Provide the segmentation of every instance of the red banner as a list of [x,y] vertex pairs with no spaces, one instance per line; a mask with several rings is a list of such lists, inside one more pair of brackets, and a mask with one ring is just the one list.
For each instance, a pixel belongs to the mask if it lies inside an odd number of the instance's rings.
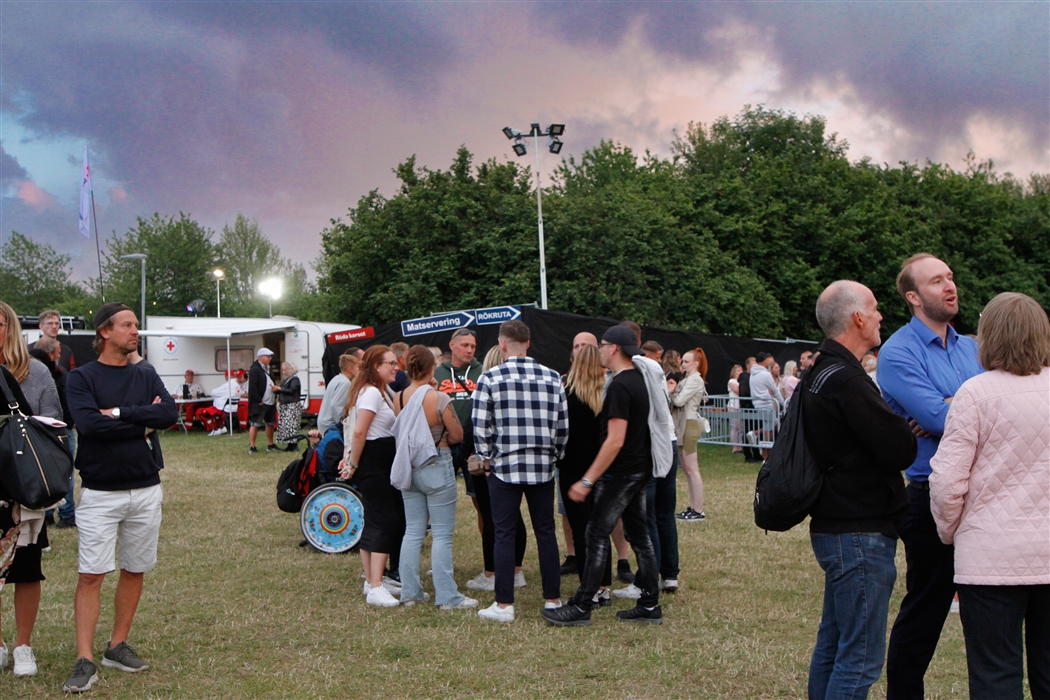
[[372,338],[374,337],[374,327],[367,327],[365,328],[355,329],[347,331],[340,331],[332,333],[326,335],[326,340],[328,344],[340,343]]

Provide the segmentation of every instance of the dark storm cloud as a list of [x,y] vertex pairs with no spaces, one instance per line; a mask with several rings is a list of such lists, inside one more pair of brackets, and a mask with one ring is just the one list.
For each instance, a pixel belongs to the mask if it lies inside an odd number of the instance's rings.
[[803,93],[821,79],[833,84],[845,79],[868,109],[886,115],[923,138],[934,141],[958,136],[969,118],[979,114],[1001,119],[1026,131],[1033,147],[1045,152],[1050,136],[1050,4],[994,2],[899,3],[895,2],[717,3],[571,3],[533,5],[535,18],[571,41],[615,46],[627,32],[638,26],[654,50],[728,69],[735,65],[740,46],[727,37],[727,20],[734,20],[757,33],[748,43],[769,51],[779,66],[785,92]]
[[4,150],[2,145],[0,145],[0,186],[5,186],[13,181],[24,180],[28,177],[26,170],[21,166],[17,159],[9,154]]

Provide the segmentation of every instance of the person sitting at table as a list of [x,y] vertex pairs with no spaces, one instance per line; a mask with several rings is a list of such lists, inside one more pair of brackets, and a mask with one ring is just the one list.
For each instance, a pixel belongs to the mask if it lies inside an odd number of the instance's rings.
[[212,405],[198,410],[196,416],[202,423],[205,429],[209,431],[209,436],[215,436],[227,433],[225,425],[227,415],[236,413],[238,408],[238,402],[242,392],[241,386],[237,378],[237,373],[232,371],[226,371],[226,381],[212,392]]
[[[205,393],[200,384],[195,381],[195,372],[191,369],[186,369],[184,376],[184,381],[180,386],[174,398],[179,399],[193,399],[205,396]],[[203,404],[191,403],[187,403],[183,405],[184,421],[186,429],[192,428],[195,416],[200,409],[203,408]]]

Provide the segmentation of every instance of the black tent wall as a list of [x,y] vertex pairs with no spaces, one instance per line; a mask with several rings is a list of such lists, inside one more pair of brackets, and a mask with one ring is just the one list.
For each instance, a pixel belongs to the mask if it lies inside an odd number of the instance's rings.
[[[815,350],[816,344],[804,341],[778,342],[642,326],[643,341],[654,340],[666,349],[673,349],[683,353],[698,346],[704,350],[709,364],[707,382],[710,394],[725,394],[730,370],[733,364],[743,364],[746,358],[762,351],[772,354],[782,366],[789,360],[797,360],[803,350]],[[564,312],[522,307],[522,320],[530,329],[532,339],[529,355],[541,363],[561,373],[568,372],[573,339],[580,332],[592,332],[599,340],[606,329],[617,324],[617,320],[595,318]],[[339,355],[354,347],[366,348],[375,344],[389,345],[396,342],[439,347],[446,351],[453,331],[446,331],[408,337],[402,336],[400,322],[374,326],[374,337],[358,341],[328,344],[322,366],[326,381],[337,372]],[[477,360],[482,361],[487,350],[498,343],[498,325],[470,327],[477,335]]]

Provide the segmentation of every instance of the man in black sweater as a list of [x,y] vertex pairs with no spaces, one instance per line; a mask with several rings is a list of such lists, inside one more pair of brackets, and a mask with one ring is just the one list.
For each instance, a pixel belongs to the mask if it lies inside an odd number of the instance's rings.
[[827,287],[817,300],[816,317],[827,337],[813,366],[795,392],[804,391],[802,408],[807,446],[824,471],[822,488],[810,514],[811,545],[826,576],[822,618],[810,667],[808,694],[810,698],[864,697],[881,673],[884,660],[889,602],[896,576],[895,557],[897,535],[894,524],[907,506],[901,472],[914,461],[918,444],[907,422],[892,411],[858,360],[880,342],[880,315],[875,297],[867,287],[852,281],[838,281]]
[[102,659],[102,665],[136,673],[148,667],[126,642],[141,595],[145,572],[155,567],[163,496],[158,472],[164,467],[157,431],[177,422],[178,409],[154,370],[127,361],[138,345],[138,322],[133,310],[121,303],[107,303],[95,313],[95,349],[100,358],[74,370],[67,379],[67,401],[81,439],[75,461],[81,476],[81,499],[76,510],[79,530],[79,578],[75,596],[75,617],[78,660],[63,689],[67,692],[85,692],[99,679],[93,657],[93,640],[100,612],[101,587],[106,574],[114,570],[114,558],[119,533],[119,577],[115,594],[113,631]]

